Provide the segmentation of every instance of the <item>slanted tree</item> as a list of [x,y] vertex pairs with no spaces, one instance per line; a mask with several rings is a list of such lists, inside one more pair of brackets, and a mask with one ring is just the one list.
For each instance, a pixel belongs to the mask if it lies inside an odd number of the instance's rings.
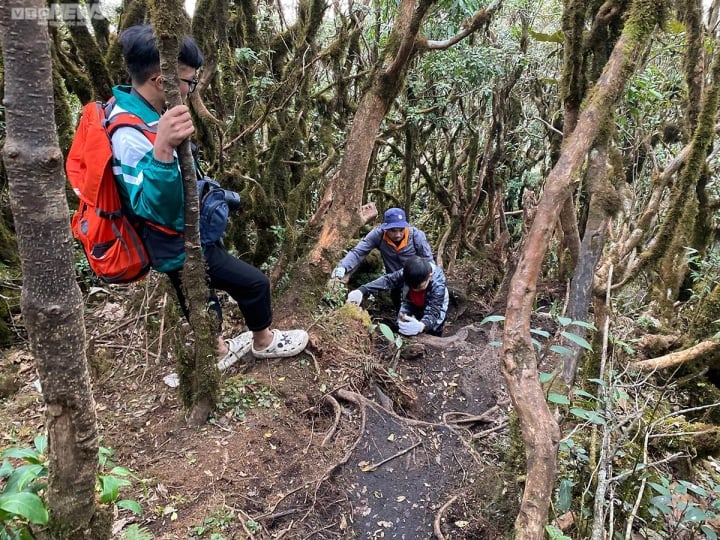
[[510,285],[502,351],[505,375],[509,393],[520,422],[527,461],[527,477],[519,514],[516,520],[516,539],[542,539],[556,475],[556,457],[560,436],[559,427],[545,400],[545,394],[538,379],[537,360],[530,333],[530,320],[542,261],[548,247],[557,216],[570,194],[570,183],[584,163],[602,125],[612,114],[614,106],[647,46],[652,32],[665,19],[668,7],[667,3],[648,0],[633,0],[622,33],[615,46],[602,74],[588,96],[586,105],[579,115],[576,127],[567,139],[557,162],[547,177],[544,192],[538,204],[535,219],[527,236]]
[[47,495],[51,521],[51,537],[58,539],[97,539],[110,537],[110,518],[96,505],[95,488],[98,459],[98,442],[95,408],[86,361],[82,295],[75,279],[72,236],[69,227],[69,210],[65,194],[63,163],[53,119],[53,89],[51,60],[47,28],[36,20],[11,16],[28,8],[39,10],[45,5],[41,0],[11,0],[1,5],[0,20],[5,72],[6,139],[3,154],[9,181],[10,200],[18,240],[23,277],[21,308],[43,391],[48,435],[49,474]]

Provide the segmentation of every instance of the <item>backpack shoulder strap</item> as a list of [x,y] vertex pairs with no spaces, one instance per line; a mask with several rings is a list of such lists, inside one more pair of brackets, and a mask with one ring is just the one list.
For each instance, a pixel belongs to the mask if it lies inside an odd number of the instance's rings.
[[115,104],[114,98],[104,105],[99,102],[98,106],[102,108],[103,125],[110,139],[117,129],[124,127],[131,127],[141,132],[153,143],[157,134],[157,127],[148,125],[138,116],[129,112],[121,112],[111,117],[109,116]]

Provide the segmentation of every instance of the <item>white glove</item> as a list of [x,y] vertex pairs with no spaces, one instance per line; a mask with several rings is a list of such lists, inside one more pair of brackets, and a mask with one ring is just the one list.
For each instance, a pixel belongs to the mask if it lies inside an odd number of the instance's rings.
[[425,330],[425,325],[414,317],[405,315],[404,317],[400,317],[397,322],[398,322],[399,332],[404,335],[409,336],[413,336],[421,333]]
[[332,271],[331,278],[340,280],[341,279],[345,276],[346,271],[344,267],[340,266],[338,266]]
[[358,288],[349,292],[347,298],[346,303],[351,303],[360,306],[363,299],[363,293]]

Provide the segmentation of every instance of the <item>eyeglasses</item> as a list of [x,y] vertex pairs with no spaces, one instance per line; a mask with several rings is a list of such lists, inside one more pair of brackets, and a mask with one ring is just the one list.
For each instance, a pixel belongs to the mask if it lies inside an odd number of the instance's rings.
[[[196,76],[191,79],[189,79],[179,78],[180,81],[184,82],[189,85],[188,86],[189,88],[188,93],[193,93],[199,81]],[[154,81],[162,76],[160,75],[153,77],[149,80]]]
[[188,84],[189,89],[188,91],[189,93],[193,93],[199,81],[196,77],[191,78],[193,79],[186,79],[180,78],[179,80]]

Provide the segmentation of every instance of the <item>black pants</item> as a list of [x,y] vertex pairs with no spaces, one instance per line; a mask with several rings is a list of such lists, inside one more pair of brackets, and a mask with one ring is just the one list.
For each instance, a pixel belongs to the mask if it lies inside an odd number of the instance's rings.
[[400,309],[402,301],[402,295],[403,287],[401,286],[390,290],[390,294],[393,305],[396,311]]
[[[203,248],[209,287],[225,291],[237,302],[249,329],[253,331],[259,331],[269,327],[272,321],[271,295],[269,278],[257,268],[233,256],[219,244],[214,244]],[[189,311],[181,286],[181,270],[167,273],[176,291],[180,305],[185,317],[189,320]],[[212,289],[211,291],[208,308],[218,316],[218,320],[222,321],[222,312],[220,304]]]

